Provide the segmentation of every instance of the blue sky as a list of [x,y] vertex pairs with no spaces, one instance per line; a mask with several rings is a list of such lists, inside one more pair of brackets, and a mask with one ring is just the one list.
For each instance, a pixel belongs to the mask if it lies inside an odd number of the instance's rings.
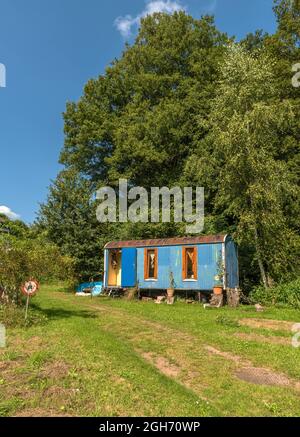
[[46,199],[48,186],[59,170],[58,159],[60,150],[63,144],[63,126],[62,115],[66,102],[78,99],[87,80],[102,73],[111,60],[120,55],[126,40],[131,41],[136,33],[140,17],[155,10],[170,12],[179,8],[184,8],[193,16],[199,18],[202,14],[211,13],[215,15],[218,28],[240,38],[250,32],[260,28],[272,33],[276,27],[272,9],[272,0],[88,0],[0,0],[0,63],[6,66],[6,87],[0,87],[0,209],[13,217],[15,213],[27,222],[32,222],[38,209],[38,204]]

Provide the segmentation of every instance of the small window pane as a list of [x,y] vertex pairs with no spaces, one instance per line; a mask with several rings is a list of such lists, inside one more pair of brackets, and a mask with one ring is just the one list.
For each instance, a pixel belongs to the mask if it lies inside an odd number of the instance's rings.
[[197,279],[197,251],[195,247],[191,247],[193,248],[184,248],[183,251],[183,279]]
[[148,278],[155,278],[155,265],[156,261],[155,256],[155,250],[148,250],[147,254],[148,256],[147,264],[148,268]]
[[187,278],[189,279],[193,279],[194,277],[194,250],[192,249],[187,249],[186,252],[187,261],[186,259],[187,271]]

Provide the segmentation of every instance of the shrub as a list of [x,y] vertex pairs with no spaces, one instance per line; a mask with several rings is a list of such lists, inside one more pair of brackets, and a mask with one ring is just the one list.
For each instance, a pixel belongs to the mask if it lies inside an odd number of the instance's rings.
[[280,284],[273,288],[267,289],[261,286],[256,288],[251,292],[250,297],[255,303],[259,303],[267,305],[280,305],[284,304],[292,307],[300,309],[300,278],[299,278],[291,282],[285,283]]
[[72,277],[72,260],[68,257],[62,256],[56,246],[39,239],[31,239],[19,240],[11,236],[0,239],[0,296],[7,301],[19,303],[20,297],[20,287],[23,282],[33,277],[39,281],[43,281],[51,279],[57,279],[59,280]]

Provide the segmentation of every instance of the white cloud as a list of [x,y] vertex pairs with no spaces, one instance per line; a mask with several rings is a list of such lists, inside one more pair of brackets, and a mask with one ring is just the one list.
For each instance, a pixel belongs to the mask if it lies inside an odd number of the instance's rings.
[[9,219],[14,220],[19,219],[20,217],[20,216],[12,211],[9,207],[2,205],[0,205],[0,214],[2,214],[6,215]]
[[142,18],[148,15],[151,15],[158,12],[171,14],[177,11],[186,10],[186,7],[180,4],[179,0],[149,0],[146,2],[145,9],[141,13],[134,17],[127,15],[123,17],[118,17],[115,21],[115,25],[120,32],[123,37],[126,38],[130,36],[132,32],[132,28],[136,27],[139,25]]

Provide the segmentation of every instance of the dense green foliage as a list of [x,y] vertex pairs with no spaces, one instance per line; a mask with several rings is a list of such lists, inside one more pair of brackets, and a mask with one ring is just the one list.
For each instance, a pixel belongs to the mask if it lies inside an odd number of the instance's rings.
[[291,306],[295,308],[300,309],[300,280],[299,278],[293,281],[277,285],[277,286],[267,290],[263,287],[256,287],[251,293],[251,299],[255,302],[259,302],[263,304],[270,305],[284,305]]
[[295,244],[299,238],[291,223],[287,211],[294,204],[298,194],[297,182],[285,158],[279,155],[282,144],[281,137],[289,134],[294,122],[294,108],[289,100],[280,100],[276,80],[273,72],[274,60],[263,52],[256,56],[235,45],[228,48],[227,56],[223,63],[217,88],[217,96],[211,101],[211,109],[208,121],[199,120],[200,128],[204,126],[208,132],[204,140],[198,142],[198,148],[188,160],[185,171],[186,179],[206,188],[207,203],[205,212],[210,212],[215,219],[219,220],[221,210],[228,225],[233,222],[236,238],[242,246],[254,249],[254,258],[260,269],[261,277],[265,286],[270,285],[268,277],[278,280],[292,269],[298,270],[300,259],[300,244]]
[[104,75],[89,81],[79,102],[68,104],[65,116],[65,146],[61,155],[61,162],[88,177],[99,186],[102,182],[116,183],[120,177],[127,177],[133,184],[147,187],[177,184],[178,178],[184,167],[185,159],[191,152],[195,136],[200,136],[195,121],[199,116],[206,117],[209,109],[209,101],[214,94],[218,63],[228,38],[216,30],[211,18],[196,20],[182,13],[172,15],[158,14],[144,18],[137,40],[131,47],[127,46],[121,58],[113,62]]
[[50,194],[48,203],[40,208],[43,219],[40,219],[39,228],[43,230],[50,240],[60,247],[63,254],[71,256],[74,261],[74,269],[78,278],[87,279],[100,274],[102,269],[100,253],[101,249],[106,242],[104,234],[105,228],[98,223],[96,218],[95,205],[91,200],[92,192],[90,185],[88,181],[79,177],[73,170],[63,172],[58,176],[55,182],[50,188]]
[[[59,248],[44,238],[42,234],[36,233],[35,229],[27,227],[23,222],[19,221],[14,222],[1,216],[0,231],[0,302],[12,302],[19,303],[21,298],[20,293],[21,284],[25,281],[34,278],[39,281],[68,278],[71,279],[73,275],[73,263],[72,259],[66,256],[62,256]],[[9,230],[9,233],[3,231]]]
[[88,82],[79,101],[68,103],[65,115],[65,143],[60,159],[65,169],[52,184],[47,203],[40,208],[39,225],[51,241],[61,246],[63,253],[75,257],[77,277],[85,279],[102,271],[101,250],[105,242],[121,238],[139,238],[184,235],[184,227],[177,224],[99,224],[95,217],[96,204],[93,194],[97,188],[107,185],[116,187],[121,176],[127,178],[131,184],[148,188],[152,186],[205,186],[205,233],[225,232],[233,234],[239,243],[242,286],[247,289],[261,282],[267,288],[284,279],[296,277],[300,269],[299,215],[300,211],[299,192],[300,162],[299,146],[300,101],[299,90],[292,86],[292,65],[300,60],[299,38],[300,34],[299,1],[276,0],[273,4],[279,27],[274,35],[265,34],[261,31],[246,36],[243,41],[237,42],[217,29],[211,16],[197,20],[181,11],[172,15],[156,14],[143,18],[137,39],[131,46],[127,45],[121,57],[113,62],[101,76]]

